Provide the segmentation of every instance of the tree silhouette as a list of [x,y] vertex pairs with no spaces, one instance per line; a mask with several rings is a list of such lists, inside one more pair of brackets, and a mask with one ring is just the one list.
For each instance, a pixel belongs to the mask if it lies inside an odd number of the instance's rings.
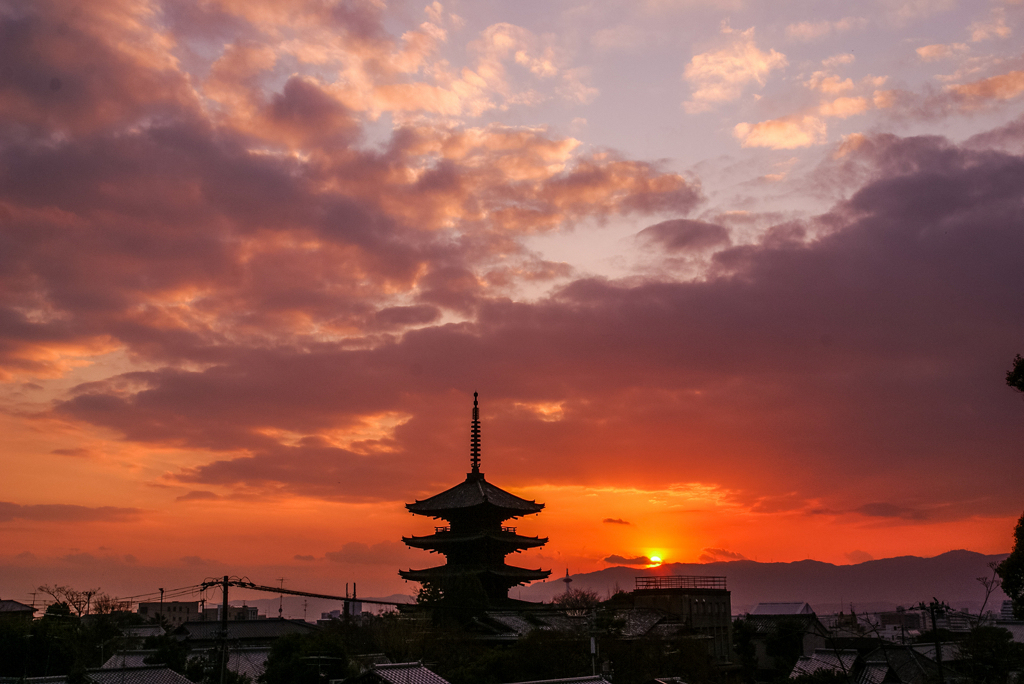
[[1024,358],[1018,353],[1013,361],[1013,365],[1006,375],[1006,384],[1020,392],[1024,393]]
[[1018,619],[1024,619],[1024,515],[1018,520],[1014,533],[1014,546],[1009,556],[995,568],[1002,581],[1002,588],[1004,592],[1012,601],[1014,616]]

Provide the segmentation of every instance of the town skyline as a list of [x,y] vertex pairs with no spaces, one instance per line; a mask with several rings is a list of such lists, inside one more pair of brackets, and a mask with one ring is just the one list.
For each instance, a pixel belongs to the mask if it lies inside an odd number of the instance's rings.
[[869,0],[855,16],[839,1],[651,0],[642,3],[356,2],[42,0],[0,6],[0,417],[4,463],[0,487],[0,596],[23,600],[41,583],[94,587],[122,596],[227,573],[329,594],[348,581],[369,595],[416,592],[396,571],[433,566],[438,556],[403,546],[402,537],[430,534],[431,522],[412,518],[404,506],[453,486],[469,472],[472,393],[480,394],[483,474],[498,487],[547,508],[507,524],[550,542],[509,558],[515,565],[576,574],[618,565],[812,559],[835,564],[962,550],[1007,554],[1024,504],[1024,401],[1003,382],[1016,354],[1024,353],[1024,214],[1024,3],[1013,0]]

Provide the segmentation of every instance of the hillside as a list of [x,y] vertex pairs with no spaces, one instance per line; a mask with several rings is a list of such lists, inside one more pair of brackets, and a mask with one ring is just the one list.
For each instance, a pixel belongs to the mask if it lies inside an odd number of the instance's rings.
[[[820,614],[849,609],[851,603],[857,611],[889,610],[899,605],[908,606],[937,597],[955,608],[978,612],[984,599],[984,590],[977,578],[991,576],[990,562],[1003,560],[1006,554],[990,556],[958,549],[930,558],[908,556],[870,561],[853,565],[837,565],[809,560],[787,563],[763,563],[747,560],[698,564],[670,563],[649,570],[617,566],[591,573],[572,575],[573,587],[594,589],[602,598],[617,589],[632,590],[637,576],[674,575],[701,575],[726,576],[734,614],[750,611],[758,602],[781,601],[806,601]],[[564,590],[563,581],[556,579],[512,591],[513,596],[532,601],[549,601]],[[998,610],[1005,595],[999,590],[992,595],[986,609]]]

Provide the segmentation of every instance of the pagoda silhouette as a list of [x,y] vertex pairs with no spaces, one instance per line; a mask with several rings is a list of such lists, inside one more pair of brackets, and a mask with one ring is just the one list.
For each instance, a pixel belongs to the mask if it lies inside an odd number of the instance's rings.
[[511,553],[543,546],[549,539],[519,535],[515,527],[503,526],[504,521],[541,512],[545,505],[517,497],[488,482],[480,469],[480,428],[478,394],[474,393],[471,430],[471,469],[464,482],[427,499],[405,505],[411,513],[448,521],[448,526],[435,526],[433,534],[426,536],[403,537],[403,542],[410,547],[424,549],[445,555],[446,564],[421,570],[400,570],[400,576],[440,590],[446,599],[455,599],[457,592],[449,589],[479,584],[488,604],[494,606],[511,603],[508,594],[510,587],[548,578],[550,570],[533,570],[505,564],[505,557]]

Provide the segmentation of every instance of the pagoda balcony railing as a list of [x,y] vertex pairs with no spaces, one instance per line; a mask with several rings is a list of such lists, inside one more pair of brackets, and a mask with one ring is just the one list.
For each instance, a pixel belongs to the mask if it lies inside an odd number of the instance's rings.
[[[451,526],[435,526],[435,534],[446,533],[451,532]],[[506,526],[502,526],[501,529],[502,532],[506,533],[517,534],[517,527]]]

